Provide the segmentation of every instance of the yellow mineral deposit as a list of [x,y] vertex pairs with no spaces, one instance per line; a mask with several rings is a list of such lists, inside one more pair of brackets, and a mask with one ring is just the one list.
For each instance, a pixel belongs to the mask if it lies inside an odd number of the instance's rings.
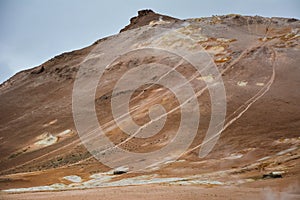
[[216,55],[217,54],[223,53],[225,50],[226,49],[222,46],[210,46],[206,48],[206,49],[208,53]]
[[264,86],[265,84],[261,82],[256,83],[257,86]]
[[207,82],[212,82],[214,79],[212,75],[208,75],[206,76],[202,76],[197,78],[197,80],[201,80]]
[[222,38],[217,38],[216,41],[219,42],[224,43],[228,43],[232,42],[237,41],[236,39],[232,39]]
[[226,62],[230,60],[232,58],[229,56],[227,57],[220,57],[215,59],[215,62],[220,63]]
[[245,87],[248,83],[247,81],[240,81],[236,84],[241,87]]
[[56,123],[57,123],[58,120],[56,119],[53,120],[43,125],[43,127],[47,127]]

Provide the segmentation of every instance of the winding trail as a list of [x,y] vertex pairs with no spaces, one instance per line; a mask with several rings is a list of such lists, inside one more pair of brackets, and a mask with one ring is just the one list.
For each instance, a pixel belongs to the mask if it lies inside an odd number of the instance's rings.
[[[207,143],[213,139],[218,136],[232,124],[242,116],[250,107],[268,92],[275,79],[275,75],[276,75],[275,71],[276,63],[275,64],[276,58],[276,51],[272,48],[273,55],[272,58],[272,75],[270,79],[266,85],[255,95],[251,98],[245,103],[241,106],[228,117],[229,118],[234,117],[228,122],[227,122],[221,131],[206,141],[196,146],[184,153],[185,154],[189,153],[202,146]],[[237,116],[233,117],[236,112],[240,111]],[[243,110],[241,109],[244,108]]]

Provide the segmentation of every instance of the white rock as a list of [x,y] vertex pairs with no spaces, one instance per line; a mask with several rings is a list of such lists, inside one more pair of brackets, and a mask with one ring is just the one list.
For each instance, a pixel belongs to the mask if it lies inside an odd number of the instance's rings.
[[236,84],[239,86],[243,87],[247,85],[249,83],[246,81],[240,81]]
[[285,173],[285,171],[275,171],[270,173],[273,175],[281,175]]
[[78,183],[82,182],[82,180],[80,176],[74,175],[69,175],[71,176],[66,176],[62,178],[69,181],[70,181],[74,183]]
[[48,146],[53,144],[57,142],[58,141],[58,137],[51,135],[53,134],[47,133],[43,135],[39,138],[43,138],[42,139],[36,142],[35,145],[42,146]]
[[63,137],[64,136],[69,135],[73,133],[72,130],[68,129],[58,134],[57,136]]

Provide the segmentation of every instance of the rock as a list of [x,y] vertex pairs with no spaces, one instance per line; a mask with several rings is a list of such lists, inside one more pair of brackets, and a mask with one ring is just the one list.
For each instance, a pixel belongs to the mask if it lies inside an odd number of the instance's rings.
[[138,17],[143,16],[145,16],[150,13],[156,13],[150,9],[144,9],[146,10],[142,10],[138,11]]
[[62,177],[65,179],[69,181],[74,183],[78,183],[82,182],[82,180],[80,176],[74,175],[70,175],[72,176],[68,176]]
[[128,172],[128,168],[126,167],[119,167],[115,169],[114,168],[113,175],[118,175],[123,174]]
[[263,177],[263,179],[276,178],[282,178],[282,174],[285,172],[281,171],[274,171],[276,172],[272,172],[268,174],[264,174]]
[[113,172],[114,175],[118,175],[123,174],[128,172],[124,171],[121,171],[117,170]]
[[54,136],[53,135],[49,133],[46,133],[41,136],[41,140],[40,140],[36,142],[35,141],[35,145],[43,147],[51,145],[57,142],[58,141],[58,137]]
[[147,25],[149,25],[150,22],[155,21],[160,21],[160,19],[166,21],[176,21],[180,20],[169,16],[159,14],[149,9],[144,9],[146,10],[142,10],[138,11],[138,16],[132,17],[130,20],[130,24],[121,29],[120,32],[122,32],[133,29],[141,27]]
[[46,69],[42,66],[40,67],[39,67],[35,70],[30,73],[32,74],[40,74],[44,72],[45,70]]

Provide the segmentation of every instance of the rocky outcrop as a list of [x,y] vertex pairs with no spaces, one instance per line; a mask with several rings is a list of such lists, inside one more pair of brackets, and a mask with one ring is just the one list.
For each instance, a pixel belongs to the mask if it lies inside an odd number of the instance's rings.
[[130,24],[119,31],[122,32],[133,29],[141,27],[147,25],[149,25],[150,22],[155,21],[163,20],[166,21],[173,21],[171,22],[179,21],[179,19],[178,19],[164,15],[159,14],[149,9],[145,9],[147,10],[142,10],[138,11],[138,16],[134,17],[130,19]]

